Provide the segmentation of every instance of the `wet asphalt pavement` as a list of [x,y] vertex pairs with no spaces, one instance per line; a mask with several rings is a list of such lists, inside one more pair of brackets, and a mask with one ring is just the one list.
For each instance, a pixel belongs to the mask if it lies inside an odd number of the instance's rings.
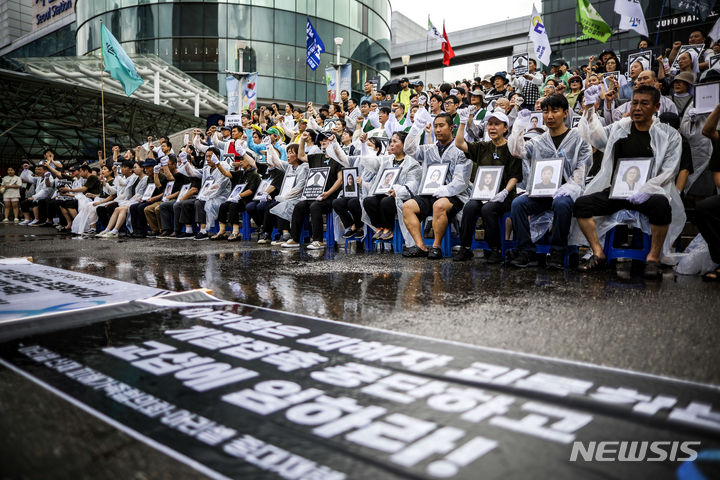
[[[668,269],[661,280],[647,281],[635,274],[628,263],[619,264],[617,270],[590,275],[533,268],[522,270],[487,264],[480,258],[460,264],[445,260],[405,259],[393,253],[345,253],[340,245],[337,252],[288,251],[248,242],[234,243],[186,240],[101,240],[57,235],[53,229],[0,225],[0,256],[31,256],[36,263],[176,291],[207,287],[219,298],[378,328],[637,371],[720,385],[720,287],[695,277],[678,276]],[[9,371],[0,368],[0,408],[33,416],[54,415],[77,437],[100,438],[91,454],[70,453],[75,462],[63,462],[71,445],[53,436],[52,428],[64,428],[46,419],[32,422],[48,434],[38,438],[28,434],[2,435],[0,465],[16,464],[8,476],[29,478],[24,466],[49,464],[56,478],[93,477],[92,470],[98,464],[112,470],[114,465],[137,465],[123,478],[143,478],[143,465],[162,465],[162,473],[147,478],[198,476],[194,472],[73,408]],[[0,431],[15,431],[24,425],[21,419],[3,415]],[[39,410],[27,407],[27,397],[44,403]]]

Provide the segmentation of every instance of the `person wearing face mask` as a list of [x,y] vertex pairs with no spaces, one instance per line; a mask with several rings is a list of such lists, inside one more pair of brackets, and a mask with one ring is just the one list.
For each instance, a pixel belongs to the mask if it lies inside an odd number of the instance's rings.
[[680,119],[693,104],[693,84],[694,80],[693,75],[689,72],[681,72],[673,79],[670,85],[671,90],[671,94],[667,96],[674,104],[677,110]]
[[475,233],[478,217],[482,217],[485,230],[485,239],[491,249],[484,252],[486,260],[490,263],[498,263],[502,261],[500,250],[501,242],[499,226],[499,220],[503,214],[510,210],[510,206],[516,195],[516,184],[522,180],[522,168],[520,159],[512,156],[509,151],[505,137],[508,131],[508,118],[502,112],[496,111],[489,115],[487,123],[487,130],[490,138],[490,142],[474,142],[469,144],[464,140],[463,131],[467,122],[467,117],[463,116],[455,142],[456,146],[474,163],[470,181],[474,182],[478,166],[503,166],[503,176],[500,182],[502,188],[490,201],[470,200],[464,205],[460,232],[461,240],[461,247],[452,259],[456,261],[465,261],[473,258],[471,247]]

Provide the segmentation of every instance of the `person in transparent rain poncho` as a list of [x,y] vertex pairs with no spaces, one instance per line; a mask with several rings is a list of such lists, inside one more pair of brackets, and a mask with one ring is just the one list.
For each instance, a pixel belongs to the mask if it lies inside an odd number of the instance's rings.
[[[350,166],[350,161],[359,168],[360,175],[363,180],[362,195],[362,222],[369,225],[375,231],[373,239],[377,240],[390,241],[394,235],[394,223],[397,218],[404,237],[408,239],[409,235],[402,220],[402,209],[403,203],[417,193],[422,175],[422,168],[418,162],[404,152],[404,143],[408,134],[404,132],[393,132],[388,147],[388,155],[374,155],[363,151],[359,157],[343,157],[335,150],[339,157],[338,161],[345,166]],[[387,176],[382,174],[388,168],[401,168],[386,194],[373,195],[377,185],[384,181]]]
[[[523,174],[528,187],[533,179],[528,179],[532,166],[539,160],[557,158],[563,159],[561,186],[549,197],[531,197],[526,194],[519,196],[512,202],[511,213],[514,235],[518,243],[516,256],[511,260],[511,265],[522,268],[537,265],[535,241],[543,236],[551,226],[552,232],[550,239],[550,253],[546,263],[549,268],[563,269],[565,265],[565,257],[571,225],[574,201],[583,193],[586,175],[592,164],[592,149],[578,134],[577,129],[569,129],[565,123],[569,108],[567,100],[563,95],[556,94],[544,99],[541,104],[544,124],[549,130],[525,143],[523,123],[528,121],[529,111],[522,111],[523,118],[519,120],[508,140],[511,155],[523,159]],[[537,228],[540,223],[545,228]]]
[[[181,215],[181,220],[185,225],[185,233],[177,238],[187,238],[192,237],[196,240],[205,240],[209,238],[207,231],[207,225],[213,225],[218,217],[220,205],[226,201],[230,193],[231,187],[230,179],[224,175],[217,165],[223,161],[224,171],[229,171],[231,166],[219,158],[220,152],[216,147],[209,147],[205,153],[205,166],[201,169],[197,169],[190,162],[185,162],[177,168],[180,173],[192,178],[201,178],[201,184],[200,193],[193,203],[183,204]],[[193,223],[199,224],[200,229],[198,233],[193,235]],[[204,188],[209,181],[213,181],[209,188]]]
[[[588,272],[604,268],[606,262],[601,239],[615,224],[623,223],[616,213],[626,210],[639,212],[649,220],[652,238],[650,251],[646,257],[645,277],[652,278],[661,276],[660,263],[663,247],[668,250],[685,225],[685,212],[674,182],[680,163],[682,143],[680,134],[669,125],[664,124],[653,118],[660,107],[660,93],[652,86],[639,86],[634,91],[630,110],[631,118],[625,118],[606,127],[602,127],[594,112],[594,108],[590,107],[580,121],[578,128],[580,135],[595,147],[604,152],[602,163],[599,172],[586,188],[585,195],[576,201],[574,214],[578,220],[578,224],[593,253],[580,269]],[[627,199],[609,199],[611,184],[620,158],[653,157],[648,181]],[[589,90],[590,95],[586,92],[585,101],[590,102],[594,93]]]
[[[416,195],[404,202],[402,209],[404,224],[408,234],[405,238],[407,250],[402,253],[407,257],[426,257],[430,259],[442,259],[441,243],[450,222],[456,217],[460,220],[462,210],[470,195],[470,179],[473,163],[455,146],[452,135],[453,121],[452,117],[446,113],[440,113],[433,120],[428,111],[421,107],[416,114],[413,126],[405,142],[405,154],[414,157],[423,167],[423,178],[426,178],[429,166],[448,164],[448,168],[443,185],[431,195]],[[432,247],[428,250],[424,243],[421,222],[431,215],[434,238]],[[430,144],[418,145],[421,133],[431,120],[436,141]]]

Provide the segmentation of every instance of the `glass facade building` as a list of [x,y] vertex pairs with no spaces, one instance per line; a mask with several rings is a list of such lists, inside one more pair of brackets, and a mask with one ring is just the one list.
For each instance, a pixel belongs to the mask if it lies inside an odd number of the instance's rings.
[[[613,34],[605,44],[593,39],[583,39],[581,28],[575,21],[577,0],[542,0],[542,14],[549,37],[552,50],[552,59],[562,57],[572,66],[578,66],[586,63],[589,56],[594,54],[597,59],[604,48],[612,48],[618,56],[624,51],[635,49],[641,37],[634,31]],[[651,46],[657,45],[662,50],[672,47],[673,41],[681,41],[687,43],[689,35],[693,30],[703,30],[706,34],[717,20],[720,7],[716,7],[706,21],[684,12],[670,8],[669,1],[641,0],[649,34],[649,42]],[[592,5],[615,32],[619,24],[620,16],[614,12],[614,0],[593,0]]]
[[[154,54],[224,95],[226,71],[258,72],[258,97],[262,100],[327,102],[324,69],[335,61],[334,37],[342,37],[341,61],[352,63],[352,88],[356,96],[360,96],[366,78],[380,75],[381,83],[389,78],[391,33],[390,26],[391,9],[389,0],[231,0],[203,1],[125,0],[78,0],[76,5],[77,29],[77,55],[99,54],[101,20],[109,27],[128,53]],[[314,72],[306,65],[306,15],[310,18],[327,51],[321,55],[321,64]]]

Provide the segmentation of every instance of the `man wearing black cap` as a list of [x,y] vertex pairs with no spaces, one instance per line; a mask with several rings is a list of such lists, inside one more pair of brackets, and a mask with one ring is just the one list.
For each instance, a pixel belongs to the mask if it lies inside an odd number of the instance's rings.
[[563,58],[559,58],[552,62],[551,66],[555,68],[555,72],[547,77],[543,86],[543,89],[549,79],[556,79],[556,81],[562,81],[565,85],[566,88],[569,88],[569,80],[572,75],[568,71],[568,64]]
[[400,79],[400,85],[401,89],[396,96],[394,101],[403,104],[406,112],[410,110],[410,98],[413,93],[409,86],[409,80],[404,77]]
[[414,85],[414,89],[416,94],[420,94],[423,90],[424,89],[424,85],[423,81],[419,80],[417,81],[416,81]]

